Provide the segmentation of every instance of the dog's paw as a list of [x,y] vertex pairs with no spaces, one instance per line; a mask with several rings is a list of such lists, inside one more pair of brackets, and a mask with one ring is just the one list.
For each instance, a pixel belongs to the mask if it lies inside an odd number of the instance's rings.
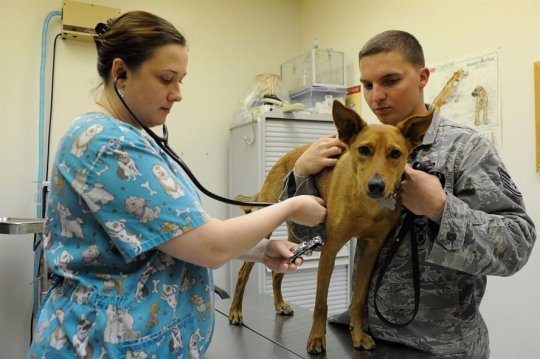
[[326,340],[325,336],[321,336],[323,337],[311,338],[311,337],[308,339],[307,348],[308,353],[314,355],[312,354],[317,355],[322,353],[325,352],[326,348]]
[[241,325],[243,322],[243,316],[241,311],[235,310],[231,310],[228,317],[229,321],[230,324],[237,325]]
[[352,337],[353,345],[355,349],[370,350],[371,350],[375,349],[376,345],[376,344],[372,338],[372,337],[365,333],[361,333],[361,334],[355,336],[353,333]]
[[280,302],[282,303],[276,303],[275,306],[276,313],[280,315],[292,315],[294,314],[294,310],[292,308],[289,304],[285,302]]

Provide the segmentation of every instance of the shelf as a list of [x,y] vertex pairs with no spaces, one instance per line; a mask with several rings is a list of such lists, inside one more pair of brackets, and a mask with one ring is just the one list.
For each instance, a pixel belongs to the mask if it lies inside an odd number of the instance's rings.
[[0,234],[21,234],[38,233],[42,233],[45,219],[40,218],[14,218],[0,217]]

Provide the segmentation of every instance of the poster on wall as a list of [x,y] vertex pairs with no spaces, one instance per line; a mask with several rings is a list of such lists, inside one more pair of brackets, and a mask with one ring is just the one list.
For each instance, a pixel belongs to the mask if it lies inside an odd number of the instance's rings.
[[480,54],[446,62],[430,68],[430,80],[425,89],[425,96],[426,102],[437,108],[442,116],[448,119],[471,127],[475,129],[487,138],[500,150],[502,145],[502,134],[500,112],[499,53],[499,48],[483,52]]

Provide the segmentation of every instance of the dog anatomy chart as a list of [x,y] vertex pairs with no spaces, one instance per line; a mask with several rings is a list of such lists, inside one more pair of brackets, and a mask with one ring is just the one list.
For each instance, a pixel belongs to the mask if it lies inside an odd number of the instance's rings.
[[500,109],[499,65],[498,60],[499,50],[495,49],[475,56],[447,62],[430,68],[430,78],[429,83],[425,90],[426,101],[438,109],[442,115],[450,120],[464,124],[474,128],[491,141],[497,148],[501,148],[502,140]]

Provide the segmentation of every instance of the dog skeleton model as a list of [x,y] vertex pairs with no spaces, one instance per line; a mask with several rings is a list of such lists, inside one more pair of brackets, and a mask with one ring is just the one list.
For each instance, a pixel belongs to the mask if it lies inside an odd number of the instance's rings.
[[432,106],[437,112],[440,108],[440,107],[447,103],[450,98],[455,94],[455,89],[458,82],[468,74],[462,69],[458,69],[450,78],[445,85],[441,91],[433,101]]

